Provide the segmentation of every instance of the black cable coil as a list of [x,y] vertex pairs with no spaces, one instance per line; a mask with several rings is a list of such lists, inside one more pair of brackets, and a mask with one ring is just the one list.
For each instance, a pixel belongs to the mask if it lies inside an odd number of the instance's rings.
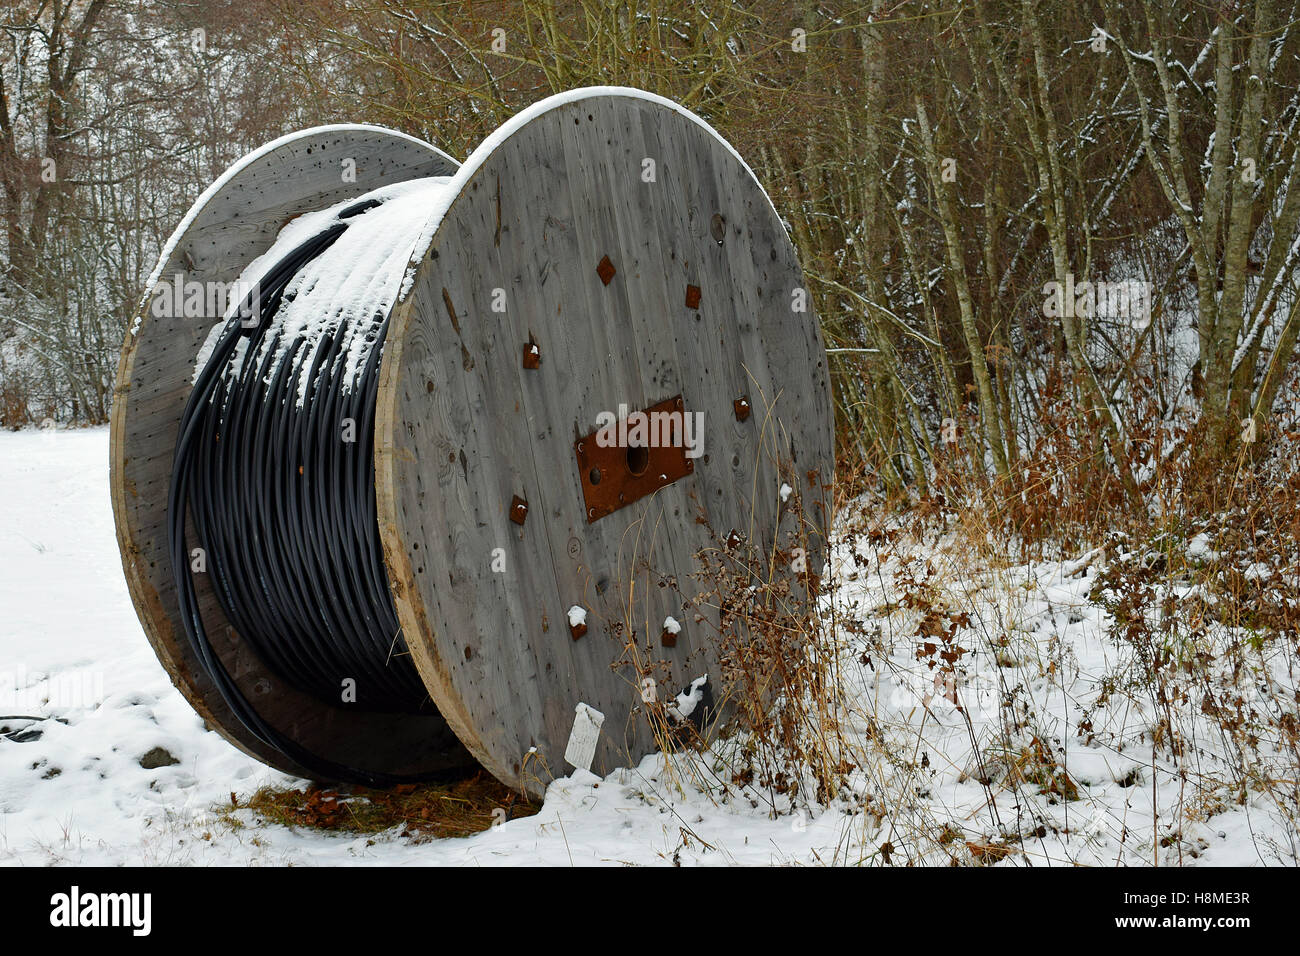
[[[274,672],[294,686],[328,704],[372,711],[436,714],[405,645],[391,598],[377,526],[373,453],[378,368],[388,324],[388,303],[377,303],[366,327],[341,322],[313,338],[275,324],[276,313],[293,297],[292,281],[342,236],[353,218],[382,204],[374,198],[353,202],[272,266],[227,319],[195,381],[180,422],[168,502],[169,548],[182,615],[191,646],[236,716],[255,737],[322,777],[380,787],[415,779],[361,770],[322,759],[281,734],[257,713],[215,654],[200,613],[186,531],[186,508],[215,596],[236,631]],[[346,342],[361,333],[369,346],[363,365],[349,367]],[[343,702],[350,689],[356,702]]]

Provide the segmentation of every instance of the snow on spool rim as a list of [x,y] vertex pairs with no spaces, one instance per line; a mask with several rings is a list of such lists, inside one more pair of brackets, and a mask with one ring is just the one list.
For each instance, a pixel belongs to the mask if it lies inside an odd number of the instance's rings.
[[138,333],[140,320],[152,295],[168,264],[204,209],[231,183],[239,179],[260,160],[273,155],[298,142],[336,133],[362,133],[407,141],[413,146],[430,151],[440,157],[453,169],[458,165],[451,157],[434,146],[407,134],[385,127],[367,124],[327,124],[287,134],[251,151],[232,164],[207,187],[194,202],[161,249],[157,263],[145,283],[145,288],[130,333],[134,335]]
[[[451,177],[437,176],[391,184],[295,218],[281,230],[272,246],[245,267],[236,283],[236,289],[255,289],[267,269],[300,243],[340,221],[339,213],[373,200],[381,204],[349,218],[348,228],[335,244],[297,273],[270,327],[269,341],[276,342],[277,353],[267,372],[271,375],[292,349],[316,350],[324,337],[343,327],[347,336],[345,380],[351,386],[374,345],[374,335],[397,300],[414,249],[421,237],[426,219],[439,214],[452,197]],[[194,380],[206,365],[217,337],[241,306],[238,297],[232,297],[226,312],[212,327],[194,362]],[[311,383],[304,377],[297,382],[296,403],[301,408]],[[232,367],[243,359],[242,345],[232,360]]]

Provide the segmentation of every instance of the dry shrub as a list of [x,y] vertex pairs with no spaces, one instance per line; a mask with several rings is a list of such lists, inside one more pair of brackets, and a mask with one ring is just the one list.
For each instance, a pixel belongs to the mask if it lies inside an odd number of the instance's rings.
[[16,431],[31,422],[25,392],[23,388],[10,382],[0,383],[0,427]]
[[1170,756],[1183,757],[1196,746],[1189,717],[1194,713],[1211,719],[1231,765],[1221,782],[1236,788],[1241,802],[1249,790],[1269,794],[1295,826],[1300,825],[1300,786],[1294,770],[1300,765],[1300,694],[1295,677],[1300,668],[1300,434],[1278,435],[1268,453],[1253,459],[1244,449],[1234,467],[1205,476],[1177,500],[1180,506],[1158,515],[1146,526],[1111,532],[1106,541],[1108,563],[1091,596],[1112,615],[1111,639],[1134,650],[1136,666],[1127,676],[1127,691],[1145,695],[1162,716],[1153,737]]
[[[816,555],[822,551],[824,515],[832,507],[828,489],[816,490],[816,500],[797,489],[811,485],[797,480],[789,462],[782,467],[792,491],[784,503],[775,542],[757,542],[732,529],[714,529],[701,514],[714,543],[696,554],[698,593],[682,602],[693,611],[697,625],[712,628],[720,671],[711,677],[714,699],[712,721],[696,726],[672,719],[663,700],[648,704],[659,745],[667,753],[714,744],[713,754],[721,759],[724,779],[709,783],[717,789],[745,788],[764,795],[774,814],[832,800],[853,768],[839,728],[836,636],[843,628],[832,605],[821,600],[824,584]],[[811,501],[812,514],[805,513],[805,500]]]

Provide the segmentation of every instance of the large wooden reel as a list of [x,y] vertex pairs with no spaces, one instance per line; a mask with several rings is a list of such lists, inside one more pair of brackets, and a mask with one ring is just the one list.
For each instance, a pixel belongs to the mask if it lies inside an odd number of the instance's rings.
[[[451,203],[427,229],[428,245],[416,249],[384,349],[374,429],[379,527],[395,606],[415,662],[441,717],[359,716],[294,693],[240,644],[209,597],[206,621],[259,711],[313,751],[388,771],[448,767],[466,758],[445,727],[497,778],[539,795],[551,777],[568,773],[565,754],[580,703],[605,716],[591,768],[598,773],[635,761],[655,746],[645,700],[648,677],[661,698],[718,669],[709,607],[695,607],[697,554],[733,534],[768,554],[791,545],[795,503],[802,499],[807,567],[821,569],[833,458],[831,403],[824,350],[794,249],[771,203],[743,161],[705,123],[667,101],[633,90],[599,88],[551,98],[511,119],[454,171]],[[175,612],[162,525],[175,424],[206,328],[160,326],[146,318],[124,348],[114,416],[114,503],[128,581],[146,631],[170,674],[205,719],[234,742],[274,765],[296,769],[240,728],[189,655]],[[188,272],[233,278],[286,219],[348,195],[331,179],[348,151],[364,153],[353,195],[399,179],[448,174],[456,165],[430,146],[374,129],[349,128],[288,139],[233,170],[178,239],[160,274],[165,278],[189,254]],[[648,409],[702,416],[697,458],[671,447],[592,447],[599,424]],[[680,633],[663,640],[669,616],[681,621]],[[585,612],[585,626],[569,626],[574,606]],[[321,178],[304,175],[320,160]]]

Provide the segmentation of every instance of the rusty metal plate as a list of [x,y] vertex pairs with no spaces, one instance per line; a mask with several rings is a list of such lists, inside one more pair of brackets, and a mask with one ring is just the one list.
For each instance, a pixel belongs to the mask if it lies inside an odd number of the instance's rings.
[[695,463],[687,454],[686,412],[680,395],[626,416],[576,441],[574,447],[588,523],[613,513],[693,472]]

